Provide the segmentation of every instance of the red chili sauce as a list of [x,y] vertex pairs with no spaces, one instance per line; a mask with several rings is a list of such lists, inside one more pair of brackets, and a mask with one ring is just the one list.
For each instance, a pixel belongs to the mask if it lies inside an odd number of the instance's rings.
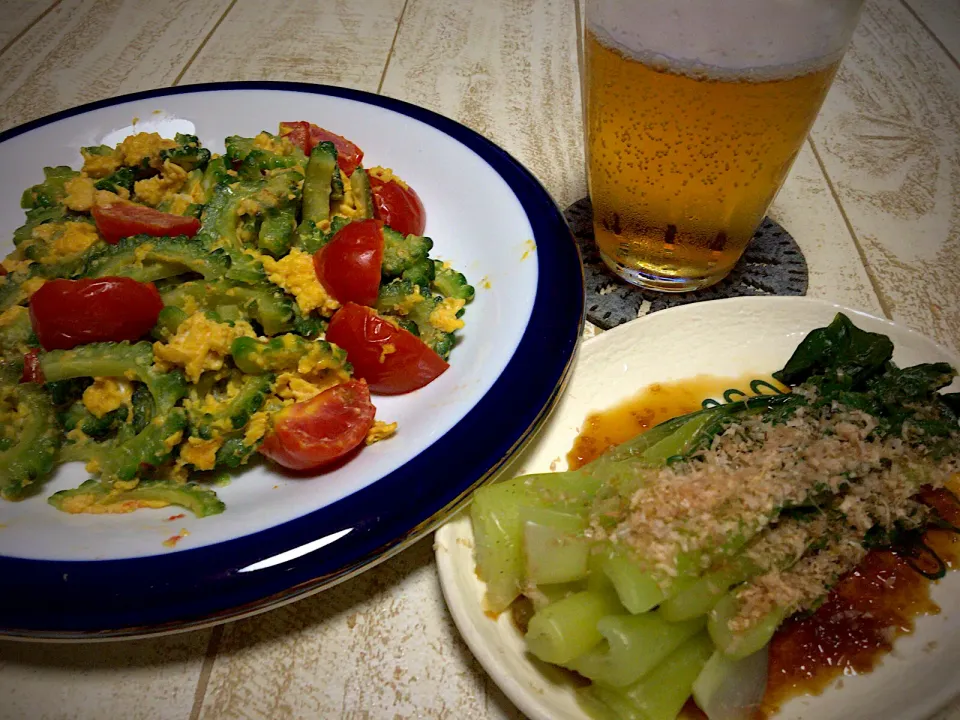
[[[758,717],[763,718],[775,713],[784,702],[797,695],[819,695],[840,676],[870,672],[890,650],[896,637],[912,632],[916,616],[940,612],[930,597],[931,581],[910,567],[906,559],[891,551],[871,551],[856,569],[840,580],[823,604],[811,615],[787,620],[771,641],[768,686]],[[750,378],[736,379],[701,376],[680,382],[656,384],[612,408],[588,416],[567,457],[571,470],[582,466],[608,449],[670,418],[699,409],[703,398],[720,396],[725,389],[747,387]],[[951,570],[960,563],[960,536],[949,531],[929,530],[923,539]],[[960,508],[954,495],[946,491],[927,491],[923,499],[937,509],[946,521],[960,526]],[[690,700],[680,717],[705,718]]]

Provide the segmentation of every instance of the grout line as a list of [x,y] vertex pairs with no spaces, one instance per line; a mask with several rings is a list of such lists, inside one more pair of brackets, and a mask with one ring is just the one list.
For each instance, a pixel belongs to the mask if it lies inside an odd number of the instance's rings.
[[193,704],[188,720],[198,720],[200,714],[212,671],[220,646],[224,630],[224,625],[216,625],[212,630],[195,691]]
[[931,37],[934,41],[953,63],[960,70],[960,62],[952,53],[940,39],[937,35],[906,0],[901,0],[901,3],[920,25]]
[[2,55],[16,43],[53,10],[61,3],[61,0],[55,0],[50,6],[29,23],[0,49],[0,55]]
[[842,217],[859,255],[865,271],[883,313],[889,319],[893,320],[890,304],[882,290],[878,281],[871,269],[865,252],[835,188],[819,152],[812,138],[808,135],[808,142],[823,175],[832,196]]
[[376,91],[377,95],[381,93],[395,46],[396,42],[409,0],[404,0],[404,5],[398,18],[397,25],[388,53],[378,86]]
[[183,68],[170,85],[177,86],[180,82],[185,74],[204,48],[207,43],[220,26],[223,21],[236,4],[238,0],[231,0],[229,5],[191,56]]

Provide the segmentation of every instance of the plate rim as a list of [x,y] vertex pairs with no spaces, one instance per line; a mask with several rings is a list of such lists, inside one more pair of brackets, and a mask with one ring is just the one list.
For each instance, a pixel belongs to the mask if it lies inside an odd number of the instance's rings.
[[[456,590],[457,564],[450,549],[464,540],[458,533],[460,527],[471,527],[464,507],[437,529],[434,535],[434,554],[439,581],[446,606],[462,639],[483,669],[510,700],[528,717],[539,720],[552,720],[546,709],[537,702],[535,695],[506,670],[495,654],[497,645],[485,642],[473,631],[474,617],[468,613],[464,604],[455,599],[459,594]],[[829,300],[804,296],[741,296],[692,303],[667,308],[623,324],[583,341],[582,347],[601,345],[624,332],[634,332],[637,324],[666,313],[673,314],[694,313],[705,305],[717,305],[794,304],[817,305],[853,316],[864,317],[888,327],[893,327],[924,344],[931,346],[950,358],[956,369],[960,372],[960,354],[909,326],[867,311],[849,307]],[[925,717],[938,711],[960,696],[960,690],[943,687],[917,717]],[[471,543],[473,536],[470,528]]]
[[[56,122],[117,105],[170,96],[227,91],[280,91],[339,98],[393,111],[431,127],[477,154],[507,185],[527,216],[537,248],[538,278],[530,317],[515,351],[491,387],[458,422],[417,456],[360,490],[306,515],[237,538],[168,554],[113,560],[64,561],[27,559],[0,555],[0,576],[18,578],[0,600],[0,636],[10,639],[61,641],[128,638],[187,631],[249,616],[302,598],[343,581],[396,554],[438,526],[464,503],[474,489],[490,479],[533,435],[551,411],[566,384],[584,324],[583,274],[579,251],[559,208],[536,177],[501,147],[461,123],[417,105],[360,90],[320,84],[274,81],[240,81],[196,84],[142,91],[98,100],[41,117],[0,132],[0,143]],[[386,507],[377,506],[402,529],[385,527],[381,515],[365,512],[343,515],[344,507],[355,510],[374,494],[403,489],[403,480],[453,452],[451,442],[469,438],[495,410],[497,399],[529,398],[530,402],[501,423],[503,430],[478,453],[456,453],[463,480],[444,487],[437,481],[414,520],[403,521],[399,495]],[[329,546],[345,559],[316,558],[316,551],[251,574],[247,581],[236,570],[349,527],[353,530]],[[241,549],[245,559],[215,563],[217,553]],[[317,530],[317,516],[335,516],[339,519]],[[257,542],[269,535],[276,546],[265,552]],[[532,378],[526,370],[536,358],[538,371]],[[130,610],[149,596],[150,605]],[[184,579],[183,568],[195,569]],[[162,601],[177,598],[176,606]]]

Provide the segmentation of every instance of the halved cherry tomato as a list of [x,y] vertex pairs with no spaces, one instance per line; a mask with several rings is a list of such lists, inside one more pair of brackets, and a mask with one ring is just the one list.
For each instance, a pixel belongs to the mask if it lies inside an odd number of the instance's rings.
[[[345,138],[306,121],[280,122],[280,132],[308,155],[315,146],[322,142],[332,142],[337,150],[338,164],[342,172],[348,176],[352,175],[361,162],[364,154],[362,150],[352,142]],[[306,138],[302,134],[306,132]]]
[[45,380],[39,361],[38,350],[34,349],[24,355],[23,361],[24,365],[23,372],[19,383],[31,383],[43,384]]
[[157,237],[184,235],[192,237],[199,231],[201,224],[199,219],[166,213],[148,207],[126,203],[115,203],[107,205],[93,205],[92,213],[98,229],[108,243],[115,244],[121,239],[132,235],[145,234]]
[[409,234],[422,235],[424,231],[426,222],[425,209],[417,193],[410,186],[405,187],[392,180],[385,183],[371,174],[370,184],[373,197],[376,217],[389,227],[405,235]]
[[30,298],[30,317],[33,328],[44,350],[69,349],[82,344],[104,341],[135,341],[153,328],[164,305],[153,283],[141,283],[127,277],[102,277],[104,278],[75,280],[55,279],[47,282]]
[[312,149],[310,145],[310,124],[305,121],[298,121],[294,122],[280,122],[280,134],[301,150],[308,155]]
[[331,319],[325,338],[346,350],[350,362],[353,366],[355,375],[366,380],[373,392],[384,394],[402,394],[425,386],[445,371],[449,366],[442,358],[421,340],[406,330],[395,326],[377,315],[373,309],[352,303],[345,303]]
[[317,277],[326,290],[340,303],[353,302],[370,306],[375,305],[378,295],[384,246],[382,225],[378,220],[370,219],[348,223],[324,246],[314,256],[314,266]]
[[8,274],[8,272],[5,267],[1,264],[0,265],[0,276],[4,276]]
[[375,412],[366,383],[355,380],[326,389],[313,398],[284,408],[275,416],[273,429],[266,437],[259,450],[262,454],[286,468],[297,470],[305,470],[319,467],[344,456],[362,443],[374,422]]
[[311,149],[322,142],[332,142],[337,150],[337,158],[340,169],[347,177],[351,176],[361,162],[364,155],[363,151],[351,141],[341,136],[311,124],[310,129],[310,145]]

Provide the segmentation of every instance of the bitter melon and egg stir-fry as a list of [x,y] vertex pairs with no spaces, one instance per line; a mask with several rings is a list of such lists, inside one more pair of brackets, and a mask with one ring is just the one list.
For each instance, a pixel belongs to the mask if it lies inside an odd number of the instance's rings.
[[114,513],[177,504],[203,517],[224,510],[212,486],[222,472],[244,466],[259,454],[293,471],[322,468],[394,433],[397,425],[378,420],[369,394],[402,394],[425,386],[445,371],[465,307],[475,293],[462,274],[431,256],[432,240],[424,235],[426,212],[416,192],[387,168],[363,168],[363,152],[350,141],[307,122],[283,122],[278,133],[226,137],[224,155],[212,154],[192,135],[134,134],[115,146],[82,147],[83,168],[44,167],[44,179],[23,193],[26,222],[14,232],[15,249],[2,263],[0,282],[0,496],[14,501],[36,494],[58,464],[81,460],[92,477],[77,488],[54,493],[49,503],[66,512]]

